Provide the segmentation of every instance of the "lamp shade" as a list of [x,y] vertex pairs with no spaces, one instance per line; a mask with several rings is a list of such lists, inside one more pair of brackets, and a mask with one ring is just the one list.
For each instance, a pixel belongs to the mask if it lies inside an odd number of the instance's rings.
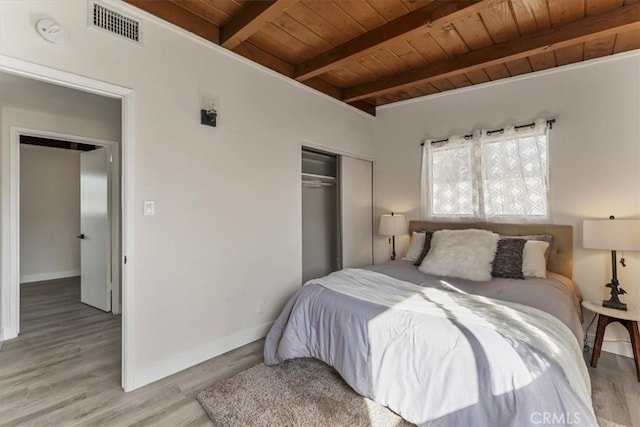
[[636,251],[640,250],[640,220],[611,220],[608,219],[604,220],[583,220],[583,248],[624,251]]
[[380,223],[379,234],[387,236],[403,235],[407,233],[407,228],[404,215],[399,215],[385,214],[381,216]]

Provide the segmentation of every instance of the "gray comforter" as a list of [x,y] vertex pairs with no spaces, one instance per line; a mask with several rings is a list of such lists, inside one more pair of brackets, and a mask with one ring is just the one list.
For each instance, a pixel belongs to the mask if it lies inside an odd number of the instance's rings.
[[547,279],[539,278],[529,278],[521,280],[494,278],[489,282],[476,282],[468,280],[455,278],[445,278],[431,275],[420,272],[416,266],[409,262],[400,260],[365,267],[369,270],[374,271],[405,281],[425,286],[448,290],[452,290],[451,286],[464,292],[510,302],[518,303],[539,309],[552,315],[557,318],[570,328],[581,346],[583,345],[583,337],[581,303],[580,289],[569,279],[563,276],[549,272]]
[[[355,391],[389,407],[409,421],[423,426],[596,425],[590,403],[588,377],[581,384],[578,372],[584,372],[584,363],[580,357],[579,312],[575,305],[576,294],[569,286],[555,280],[495,280],[485,283],[430,276],[420,273],[409,263],[399,261],[369,268],[375,273],[346,272],[309,282],[291,298],[268,335],[265,347],[265,364],[271,365],[296,357],[315,357],[334,367]],[[535,306],[521,308],[506,301]],[[466,295],[467,292],[486,296],[492,299]],[[505,303],[497,305],[494,298],[502,299]],[[424,289],[424,294],[416,293],[415,289]]]

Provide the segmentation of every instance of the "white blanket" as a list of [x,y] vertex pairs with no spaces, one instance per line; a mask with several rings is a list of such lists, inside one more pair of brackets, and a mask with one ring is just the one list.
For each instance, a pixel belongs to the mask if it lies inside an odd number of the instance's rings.
[[[398,326],[414,347],[410,352],[406,351],[407,343],[395,345],[389,342],[389,336],[380,336],[374,323],[385,322],[385,312],[369,322],[370,357],[374,378],[372,390],[378,401],[401,413],[405,418],[415,422],[421,422],[476,403],[482,390],[478,385],[481,370],[487,370],[493,396],[500,395],[525,387],[535,381],[537,374],[532,370],[530,361],[522,361],[517,348],[520,341],[538,350],[560,366],[570,386],[592,412],[590,379],[578,343],[568,327],[551,315],[531,307],[458,292],[453,288],[451,292],[419,286],[370,271],[358,269],[346,269],[310,282],[342,294],[391,308],[388,312],[404,311],[423,314],[421,321],[407,320],[407,324]],[[422,330],[431,334],[431,339],[451,347],[451,361],[446,356],[446,348],[435,350],[441,353],[437,359],[441,364],[456,363],[455,369],[441,369],[448,374],[440,376],[432,368],[429,374],[429,390],[442,390],[443,396],[421,408],[405,407],[401,396],[421,381],[409,378],[403,383],[386,375],[376,376],[375,372],[386,372],[395,365],[418,367],[435,349],[421,344],[422,336],[411,340],[411,335]],[[478,367],[478,347],[483,354],[484,368]],[[442,337],[433,328],[434,321],[441,322]],[[431,329],[417,323],[430,321]],[[540,360],[538,364],[543,372],[546,361]],[[453,325],[458,337],[451,339]],[[420,369],[409,370],[422,376]],[[455,387],[466,386],[464,393]],[[469,393],[475,386],[479,391]],[[435,399],[429,395],[426,400]]]

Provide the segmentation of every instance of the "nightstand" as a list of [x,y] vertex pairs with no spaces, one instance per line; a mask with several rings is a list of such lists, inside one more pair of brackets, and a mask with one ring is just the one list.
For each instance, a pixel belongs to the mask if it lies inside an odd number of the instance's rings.
[[603,307],[601,302],[589,301],[583,301],[582,304],[585,308],[598,314],[598,319],[597,330],[591,362],[591,367],[596,367],[600,354],[606,327],[611,323],[618,322],[622,324],[628,331],[630,335],[638,381],[640,381],[640,335],[638,327],[638,321],[640,321],[640,309],[630,306],[628,307],[628,311],[619,310]]

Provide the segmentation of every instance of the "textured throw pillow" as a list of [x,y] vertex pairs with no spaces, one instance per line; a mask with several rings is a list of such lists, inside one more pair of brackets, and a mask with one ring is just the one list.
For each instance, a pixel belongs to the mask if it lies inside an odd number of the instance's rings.
[[539,234],[537,235],[533,235],[511,236],[501,236],[501,238],[516,238],[528,240],[543,241],[550,244],[545,252],[545,259],[548,261],[553,236],[549,234]]
[[441,230],[434,232],[431,241],[431,248],[419,268],[421,272],[440,276],[455,277],[476,281],[491,281],[492,262],[496,253],[499,235],[486,230],[469,229],[467,230]]
[[546,262],[545,253],[549,246],[548,242],[532,240],[527,240],[525,246],[524,245],[522,272],[525,277],[536,277],[545,278],[547,277],[546,270]]
[[498,241],[497,249],[495,257],[493,261],[491,276],[496,277],[504,278],[525,279],[522,271],[523,263],[523,254],[525,245],[528,240],[516,238],[503,238]]
[[409,248],[407,253],[403,260],[414,262],[419,258],[422,252],[424,245],[425,236],[425,232],[413,232]]
[[425,238],[421,254],[419,256],[413,265],[420,266],[430,249],[431,245],[431,240],[433,235],[433,231],[425,231]]

